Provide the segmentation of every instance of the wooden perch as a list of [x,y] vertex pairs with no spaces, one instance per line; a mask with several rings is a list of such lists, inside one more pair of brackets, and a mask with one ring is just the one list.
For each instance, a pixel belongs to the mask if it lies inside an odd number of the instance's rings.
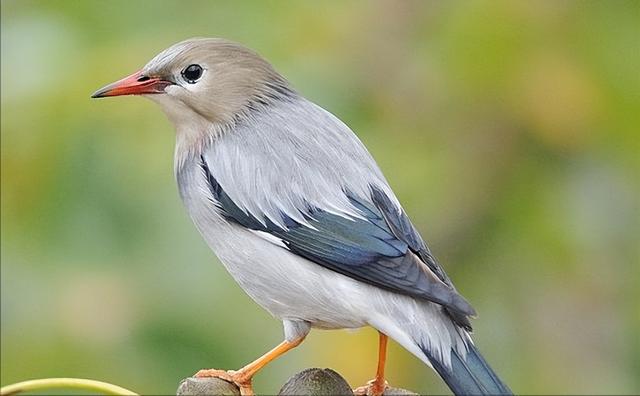
[[[289,378],[279,391],[278,395],[344,395],[353,396],[352,389],[343,377],[336,372],[330,369],[309,368],[302,371]],[[235,385],[223,380],[215,378],[197,378],[191,377],[185,379],[181,382],[177,391],[177,396],[228,395],[240,395],[239,389]],[[404,396],[415,395],[417,394],[400,388],[388,388],[383,395],[397,395]]]
[[298,373],[289,378],[279,391],[278,395],[353,395],[351,388],[344,378],[334,371],[330,369],[309,368]]
[[200,378],[190,377],[181,381],[177,391],[177,396],[182,396],[191,395],[195,396],[206,395],[240,395],[239,389],[233,384],[218,378]]

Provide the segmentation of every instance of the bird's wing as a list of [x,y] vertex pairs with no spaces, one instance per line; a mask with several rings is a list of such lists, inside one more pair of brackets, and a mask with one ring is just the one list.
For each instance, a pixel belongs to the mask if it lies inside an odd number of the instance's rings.
[[359,215],[353,217],[334,213],[331,209],[308,204],[296,213],[279,212],[279,219],[273,220],[273,214],[261,216],[243,209],[228,194],[211,172],[206,157],[202,155],[200,164],[206,178],[213,201],[222,215],[229,221],[251,230],[269,234],[272,241],[274,236],[291,252],[322,266],[350,277],[388,290],[428,300],[443,305],[457,323],[466,328],[470,328],[467,316],[475,315],[474,309],[455,289],[442,269],[437,263],[404,212],[396,207],[384,191],[372,185],[366,198],[343,190],[344,196]]

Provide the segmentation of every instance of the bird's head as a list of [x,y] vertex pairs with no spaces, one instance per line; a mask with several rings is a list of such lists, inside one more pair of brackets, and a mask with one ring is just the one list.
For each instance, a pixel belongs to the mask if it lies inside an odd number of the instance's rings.
[[256,53],[236,43],[222,39],[208,38],[194,38],[180,42],[161,52],[145,65],[142,69],[127,77],[104,87],[93,94],[92,98],[126,95],[143,95],[159,103],[172,122],[178,127],[188,119],[200,118],[213,123],[227,124],[253,104],[264,104],[281,96],[294,95],[286,80],[274,70],[270,64]]

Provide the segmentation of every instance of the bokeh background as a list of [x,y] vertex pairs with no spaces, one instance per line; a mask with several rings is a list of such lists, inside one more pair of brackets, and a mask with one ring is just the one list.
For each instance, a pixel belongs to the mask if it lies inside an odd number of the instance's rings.
[[[238,368],[281,340],[281,325],[243,294],[200,238],[179,201],[172,170],[174,130],[154,103],[135,97],[96,101],[88,99],[93,90],[132,72],[165,47],[190,36],[218,36],[237,40],[265,55],[302,93],[348,122],[372,151],[410,216],[458,286],[481,314],[475,325],[477,344],[515,392],[527,394],[639,393],[640,384],[640,3],[635,1],[471,1],[467,2],[371,1],[33,1],[1,1],[2,223],[1,384],[30,378],[68,375],[110,381],[145,394],[173,394],[180,379],[203,367]],[[301,347],[269,366],[254,380],[257,391],[274,394],[290,375],[306,367],[333,367],[356,386],[371,378],[375,370],[376,332],[368,329],[357,331],[314,331]],[[423,393],[448,392],[439,379],[411,355],[392,343],[388,367],[389,382]]]

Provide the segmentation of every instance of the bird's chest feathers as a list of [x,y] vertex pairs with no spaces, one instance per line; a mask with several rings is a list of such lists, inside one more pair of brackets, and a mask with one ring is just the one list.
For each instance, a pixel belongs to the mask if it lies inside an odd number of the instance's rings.
[[195,156],[188,153],[182,152],[176,146],[175,167],[175,173],[180,196],[190,216],[203,235],[206,233],[202,229],[218,225],[222,226],[226,223],[211,193],[205,173],[202,168],[200,157]]

